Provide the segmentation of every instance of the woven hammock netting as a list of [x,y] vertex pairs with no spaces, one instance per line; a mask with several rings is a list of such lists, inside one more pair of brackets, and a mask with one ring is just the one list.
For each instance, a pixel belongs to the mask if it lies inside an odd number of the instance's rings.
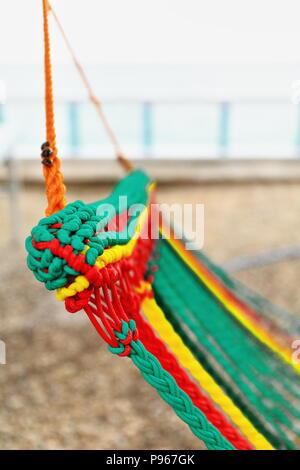
[[[118,183],[111,195],[104,200],[88,204],[78,200],[66,205],[62,178],[55,142],[55,133],[50,132],[53,127],[52,99],[49,95],[49,76],[46,76],[46,103],[47,141],[42,150],[42,157],[50,160],[44,167],[48,204],[47,215],[32,230],[26,241],[29,268],[46,289],[55,291],[58,300],[64,302],[66,310],[71,313],[84,311],[112,354],[132,360],[144,378],[174,410],[190,429],[209,449],[224,450],[247,450],[298,449],[300,441],[300,384],[299,380],[300,366],[294,359],[292,345],[300,332],[300,319],[276,307],[235,280],[214,264],[202,252],[186,251],[185,240],[179,239],[173,229],[157,212],[154,183],[142,170],[133,170],[127,165],[128,175]],[[45,38],[48,32],[47,17],[47,1],[43,0]],[[45,48],[45,63],[46,69],[50,63],[49,48]],[[133,205],[136,209],[133,213],[129,210]],[[113,212],[106,207],[115,207]],[[126,204],[118,203],[126,199]]]

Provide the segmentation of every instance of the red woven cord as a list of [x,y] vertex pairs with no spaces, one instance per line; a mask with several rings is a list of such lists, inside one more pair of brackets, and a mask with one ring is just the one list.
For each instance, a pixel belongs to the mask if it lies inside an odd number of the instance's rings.
[[[126,312],[124,306],[121,301],[121,297],[117,285],[117,280],[110,283],[105,283],[100,287],[93,287],[93,294],[89,299],[89,303],[84,306],[84,309],[93,325],[100,336],[111,346],[115,348],[119,346],[119,342],[125,346],[125,349],[118,355],[123,356],[129,355],[131,351],[130,341],[138,339],[138,329],[136,329],[133,337],[130,329],[126,338],[122,340],[117,340],[115,334],[116,331],[122,333],[122,321],[128,322],[129,318],[128,314],[133,312]],[[133,302],[131,308],[134,304],[139,310],[140,306],[140,299],[138,303],[136,301],[139,297],[136,293],[135,296],[135,302]],[[120,269],[120,274],[122,277],[122,272]]]
[[[207,418],[237,449],[244,450],[252,450],[253,448],[247,440],[241,436],[237,430],[228,422],[221,412],[217,410],[210,399],[204,395],[195,383],[191,380],[186,372],[182,369],[174,355],[168,351],[166,346],[156,335],[151,327],[144,319],[140,313],[140,306],[143,296],[136,294],[133,288],[137,280],[141,278],[138,272],[128,268],[128,263],[119,263],[118,269],[119,273],[118,280],[95,288],[89,302],[84,308],[93,325],[102,338],[109,344],[114,347],[118,345],[113,331],[121,331],[121,319],[128,321],[129,317],[136,321],[137,329],[140,339],[148,351],[152,353],[159,361],[164,369],[171,373],[180,388],[188,394],[195,405],[204,413]],[[131,349],[129,343],[131,339],[128,337],[124,344],[125,348],[124,352],[119,355],[129,355]]]
[[[139,295],[133,290],[133,286],[139,285],[144,278],[144,273],[150,245],[146,240],[138,240],[136,249],[132,259],[115,263],[114,267],[117,272],[113,281],[106,276],[106,283],[100,287],[94,288],[94,294],[90,297],[88,305],[84,308],[96,330],[105,341],[113,347],[117,346],[114,331],[121,331],[121,319],[126,321],[130,318],[135,319],[140,339],[148,351],[155,355],[164,369],[171,373],[180,388],[188,394],[193,402],[205,415],[210,422],[216,426],[219,430],[237,449],[244,450],[254,449],[226,419],[215,407],[209,398],[205,396],[180,365],[175,357],[155,334],[151,327],[143,318],[140,313],[140,307],[143,295]],[[121,355],[126,355],[130,353],[130,346],[126,345],[125,350]],[[135,263],[134,257],[139,259],[139,263]]]
[[[143,230],[143,236],[138,239],[133,253],[130,258],[120,260],[100,270],[96,268],[92,285],[84,291],[66,299],[65,303],[68,311],[75,312],[83,308],[99,335],[112,347],[117,347],[118,343],[115,336],[115,331],[122,331],[122,320],[127,321],[131,318],[135,320],[137,326],[135,339],[139,336],[146,349],[157,357],[164,369],[171,373],[180,388],[188,394],[193,402],[205,415],[210,422],[217,427],[222,434],[238,449],[251,451],[252,447],[226,419],[221,412],[217,410],[209,398],[205,396],[180,365],[174,355],[169,351],[164,343],[158,338],[149,324],[145,321],[140,313],[141,302],[144,294],[138,295],[134,289],[143,280],[153,245],[153,241],[150,236],[145,236],[145,232],[151,233],[151,218],[149,217]],[[84,257],[77,255],[79,259],[70,251],[66,252],[65,247],[59,247],[57,243],[51,245],[52,250],[61,255],[67,256],[69,263],[87,274],[91,269],[84,261]],[[123,342],[125,349],[120,355],[124,356],[130,354],[130,342],[132,338],[130,330],[128,336]]]
[[[133,287],[139,284],[144,279],[144,275],[152,249],[154,241],[147,235],[151,226],[151,217],[148,216],[143,226],[132,255],[128,258],[124,258],[101,269],[95,267],[88,267],[81,255],[75,256],[71,248],[66,252],[65,247],[61,247],[56,244],[52,245],[51,249],[67,258],[68,264],[72,266],[76,264],[77,270],[85,274],[91,284],[89,288],[65,300],[65,305],[67,310],[72,313],[84,309],[94,327],[100,336],[112,347],[118,347],[118,341],[125,345],[125,350],[118,355],[124,356],[130,353],[131,349],[129,343],[133,340],[129,329],[127,340],[116,340],[115,331],[122,332],[122,321],[128,322],[131,315],[140,309],[141,299],[139,295],[133,291]],[[128,281],[126,284],[121,280],[127,276]],[[139,336],[136,328],[135,339]]]
[[198,387],[189,377],[185,370],[181,368],[176,358],[167,348],[165,344],[161,339],[157,337],[152,328],[145,320],[139,312],[135,312],[133,318],[136,322],[137,328],[139,332],[139,336],[146,349],[154,355],[159,361],[162,367],[172,375],[180,388],[188,394],[194,405],[198,407],[205,415],[208,420],[220,431],[225,438],[239,450],[254,450],[251,445],[226,419],[222,413],[216,408],[209,398],[204,395]]

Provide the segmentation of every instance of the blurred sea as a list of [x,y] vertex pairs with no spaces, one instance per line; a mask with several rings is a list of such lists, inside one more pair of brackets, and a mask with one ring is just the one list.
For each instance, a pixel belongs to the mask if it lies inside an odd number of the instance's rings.
[[[87,73],[126,152],[132,156],[211,158],[223,155],[234,157],[291,157],[299,155],[300,139],[300,125],[299,106],[292,103],[295,82],[300,79],[300,66],[296,64],[197,64],[191,65],[159,64],[122,65],[104,64],[86,66]],[[6,102],[1,106],[0,121],[0,137],[1,155],[8,151],[22,157],[35,157],[39,152],[40,143],[44,140],[43,77],[42,67],[37,65],[0,65],[0,79],[4,82],[6,90]],[[54,66],[54,85],[56,100],[56,115],[59,150],[66,156],[109,157],[113,155],[91,103],[86,102],[86,93],[74,67],[70,64]],[[226,103],[226,113],[219,103]]]

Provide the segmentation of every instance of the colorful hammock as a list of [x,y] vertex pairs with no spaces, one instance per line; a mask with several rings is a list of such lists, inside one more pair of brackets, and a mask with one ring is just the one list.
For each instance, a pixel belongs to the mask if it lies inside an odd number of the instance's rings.
[[[291,344],[300,330],[299,320],[275,307],[231,278],[201,253],[187,251],[184,244],[156,212],[154,183],[143,171],[131,169],[106,121],[105,125],[112,138],[119,161],[129,173],[117,186],[107,199],[89,204],[79,201],[65,205],[65,192],[55,140],[48,18],[49,2],[43,0],[45,53],[46,113],[47,141],[42,147],[42,157],[48,202],[47,217],[40,220],[27,239],[28,266],[48,290],[55,290],[58,299],[65,302],[66,310],[71,313],[84,310],[95,328],[113,354],[130,358],[146,380],[174,410],[196,436],[204,442],[208,449],[227,450],[248,450],[295,449],[299,440],[300,397],[299,376],[300,366],[293,362]],[[89,93],[101,116],[105,120],[101,106],[89,88]],[[156,223],[159,227],[159,240],[152,236]],[[127,205],[118,204],[119,197],[127,195]],[[127,208],[137,204],[137,209],[133,216]],[[115,214],[105,210],[109,205],[115,207]]]

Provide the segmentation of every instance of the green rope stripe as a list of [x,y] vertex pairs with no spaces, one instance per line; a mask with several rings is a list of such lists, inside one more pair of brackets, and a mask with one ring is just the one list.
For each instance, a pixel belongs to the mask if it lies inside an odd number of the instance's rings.
[[[197,310],[202,314],[201,323],[196,323],[195,317],[187,316],[187,308],[180,308],[176,303],[176,313],[180,314],[182,319],[186,324],[190,324],[190,328],[205,347],[206,351],[214,357],[243,393],[254,407],[273,427],[276,433],[280,435],[283,431],[279,424],[280,422],[289,427],[295,432],[291,422],[281,409],[282,403],[284,403],[288,409],[290,405],[270,387],[270,392],[266,391],[262,396],[262,387],[258,377],[252,375],[242,357],[249,358],[249,362],[251,362],[252,357],[248,355],[246,347],[241,354],[240,346],[246,344],[249,339],[247,335],[245,338],[239,336],[236,330],[231,331],[233,326],[230,317],[218,318],[214,309],[215,306],[207,303],[208,299],[202,296],[199,300],[194,291],[191,284],[186,283],[187,276],[179,280],[175,275],[169,280],[173,284],[172,299],[180,294],[183,299],[187,291],[193,298],[193,304],[189,308],[189,315],[195,313],[194,307],[201,302],[201,309]],[[175,272],[175,265],[172,264],[171,260],[164,255],[165,269],[161,266],[161,270],[166,277],[170,271]],[[213,337],[215,343],[211,343],[204,338]],[[164,287],[164,296],[167,297],[166,289]],[[206,312],[210,312],[210,318],[207,317]],[[185,306],[189,305],[186,297]],[[201,327],[204,332],[200,334]],[[254,384],[255,389],[252,388]]]
[[257,314],[270,320],[276,324],[281,329],[292,336],[299,337],[300,333],[300,318],[282,309],[252,290],[236,279],[231,276],[219,266],[215,264],[202,252],[198,250],[193,251],[193,255],[203,263],[216,275],[243,301],[254,309]]
[[[254,338],[246,334],[246,339],[244,334],[245,332],[244,328],[239,328],[234,331],[234,336],[232,333],[232,328],[228,329],[232,324],[232,320],[239,327],[239,323],[227,315],[223,315],[222,322],[217,320],[214,324],[214,336],[218,339],[218,343],[223,345],[225,351],[233,352],[238,359],[243,362],[243,367],[238,366],[242,373],[246,373],[252,383],[253,377],[252,370],[256,373],[260,373],[263,381],[270,380],[274,381],[274,373],[276,370],[270,366],[271,359],[274,360],[274,355],[272,354]],[[278,394],[276,389],[270,391],[269,382],[267,388],[261,383],[257,384],[258,389],[268,398],[273,400],[277,399],[282,405],[286,406],[287,410],[299,419],[299,412],[296,408],[292,407],[288,401],[282,401],[282,395]],[[202,309],[192,309],[195,318],[200,318],[198,319],[208,327],[212,324],[208,320],[207,315],[202,315],[202,311],[206,312],[204,308],[209,306],[204,303]],[[291,393],[290,384],[286,379],[286,366],[276,359],[276,364],[282,364],[280,380],[279,384],[284,383],[288,392]],[[185,275],[178,288],[186,292],[184,289],[191,288],[191,284],[187,282],[189,278]],[[199,282],[195,278],[194,285],[199,291]],[[169,267],[170,258],[166,259],[166,254],[164,254],[164,260]],[[284,421],[284,423],[290,425],[290,423]],[[186,283],[184,287],[181,283]],[[208,299],[204,298],[204,302]]]
[[[182,325],[172,313],[168,305],[166,305],[155,288],[154,289],[155,299],[158,304],[174,328],[185,344],[191,351],[201,364],[214,379],[219,386],[230,396],[235,404],[252,423],[259,432],[264,435],[273,446],[278,449],[285,449],[286,445],[274,434],[270,430],[266,428],[266,424],[261,420],[261,416],[255,412],[257,410],[252,410],[246,403],[243,395],[233,390],[232,388],[212,365],[208,360],[202,349],[199,348],[199,344],[193,341],[193,339],[188,335],[186,325]],[[292,447],[294,450],[295,446]]]
[[[160,300],[160,304],[164,312],[168,314],[168,318],[185,343],[194,353],[200,362],[222,387],[261,433],[277,448],[285,448],[286,444],[281,439],[277,439],[278,429],[276,434],[273,428],[272,436],[267,430],[271,423],[276,427],[276,423],[262,421],[263,414],[259,400],[254,396],[256,406],[249,406],[248,398],[248,394],[252,392],[248,385],[243,383],[238,383],[237,375],[230,365],[224,361],[222,354],[216,348],[214,351],[214,344],[209,340],[210,335],[207,335],[198,330],[196,334],[197,338],[202,347],[201,352],[196,342],[193,343],[188,334],[193,338],[198,326],[182,319],[179,320],[174,312],[179,313],[184,306],[179,299],[174,300],[171,305],[164,300],[170,295],[175,295],[173,291],[168,290],[167,285],[163,283],[163,292],[154,285],[155,295],[156,299]],[[207,353],[213,350],[214,352],[213,357],[223,369],[223,377],[218,372]],[[239,390],[235,387],[233,388],[224,377],[225,373],[235,377],[234,383],[238,385]],[[181,326],[184,325],[184,331]]]
[[[260,348],[260,343],[256,344],[257,340],[251,338],[242,327],[232,331],[231,322],[231,317],[224,316],[223,322],[216,318],[213,329],[206,331],[213,334],[217,342],[231,359],[237,370],[250,383],[255,385],[256,389],[255,394],[260,399],[265,400],[268,409],[276,421],[280,422],[294,431],[297,435],[299,431],[288,417],[289,414],[299,419],[299,411],[293,406],[289,402],[283,395],[279,393],[274,385],[277,383],[274,378],[274,370],[269,369],[268,358],[275,356],[269,354],[265,347]],[[194,311],[195,317],[199,316],[199,321],[207,327],[211,327],[211,322],[209,322],[207,316],[200,315],[200,310]],[[288,384],[285,383],[285,367],[278,378],[285,386],[286,391],[290,392]],[[188,284],[184,285],[180,284],[181,285],[177,288],[183,290],[191,287]],[[207,311],[205,303],[203,301],[203,312]],[[187,281],[186,275],[182,282]],[[168,266],[170,266],[170,260],[168,260]],[[270,383],[274,383],[271,388]]]
[[[27,263],[29,268],[38,280],[44,283],[47,289],[54,290],[67,284],[69,275],[76,276],[81,274],[68,266],[65,260],[53,255],[49,249],[39,250],[34,247],[32,237],[35,242],[49,242],[55,238],[59,240],[61,246],[71,245],[77,256],[87,245],[91,248],[85,253],[85,262],[93,266],[98,256],[102,254],[106,247],[118,244],[126,244],[132,236],[136,225],[139,215],[148,201],[148,195],[147,188],[151,181],[143,172],[137,170],[131,173],[117,185],[112,194],[106,199],[89,204],[79,201],[69,204],[62,210],[46,218],[40,220],[37,226],[32,229],[31,235],[26,240],[25,244],[28,252]],[[93,235],[103,229],[112,218],[137,204],[134,216],[130,217],[126,228],[121,232],[101,232]],[[115,213],[109,213],[109,207],[115,207]],[[55,224],[63,224],[58,228],[51,228]],[[100,215],[98,209],[103,209]]]
[[[236,450],[206,418],[204,414],[198,408],[194,406],[189,397],[184,391],[179,388],[174,379],[169,373],[162,368],[158,360],[150,353],[146,349],[140,340],[134,341],[133,339],[129,344],[131,348],[129,356],[135,365],[140,371],[144,378],[151,386],[155,388],[164,401],[165,401],[173,408],[175,412],[190,428],[195,435],[204,442],[208,449],[213,450]],[[115,354],[119,354],[123,352],[125,348],[121,341],[126,341],[129,330],[134,334],[135,328],[135,323],[132,319],[128,323],[122,320],[122,333],[115,331],[115,335],[119,342],[119,346],[115,348],[108,345],[108,349]]]
[[[184,276],[177,275],[181,268],[180,261],[176,259],[177,265],[167,253],[169,249],[163,241],[163,247],[160,247],[161,255],[159,262],[160,269],[155,276],[154,289],[165,299],[165,303],[170,303],[172,312],[176,312],[184,322],[197,337],[201,344],[215,358],[252,404],[267,421],[269,426],[271,423],[275,432],[278,436],[283,433],[282,428],[277,426],[280,422],[297,432],[291,421],[281,410],[283,406],[296,417],[299,412],[287,402],[284,397],[271,388],[268,390],[251,371],[253,369],[266,373],[268,364],[263,364],[265,370],[260,369],[265,355],[265,351],[257,350],[257,346],[244,333],[218,305],[208,304],[209,296],[205,293],[199,296],[200,283],[188,275],[188,271],[184,269]],[[221,351],[209,341],[208,337],[213,337],[218,345],[222,346]],[[202,314],[201,323],[196,323],[195,312]],[[285,435],[284,440],[288,447],[295,447]],[[168,290],[166,278],[173,286],[172,291]],[[248,385],[254,381],[256,392]],[[196,309],[197,305],[201,305],[201,309]],[[223,314],[223,319],[220,315],[220,310]],[[172,277],[168,276],[171,270]],[[191,297],[194,302],[189,302]]]
[[[209,258],[199,251],[195,251],[192,253],[225,283],[237,296],[243,300],[254,309],[256,313],[269,318],[280,326],[282,330],[289,331],[296,338],[300,332],[300,319],[280,309],[270,302],[249,289],[238,281],[232,278],[221,268],[213,263]],[[270,379],[274,380],[278,373],[281,374],[280,385],[283,379],[287,391],[294,397],[300,399],[299,378],[292,369],[288,368],[272,354],[264,358],[269,366],[269,378],[266,370],[260,370],[263,379],[269,387]],[[256,363],[259,367],[260,360]],[[255,350],[256,356],[258,351]],[[298,388],[296,383],[298,380]]]

